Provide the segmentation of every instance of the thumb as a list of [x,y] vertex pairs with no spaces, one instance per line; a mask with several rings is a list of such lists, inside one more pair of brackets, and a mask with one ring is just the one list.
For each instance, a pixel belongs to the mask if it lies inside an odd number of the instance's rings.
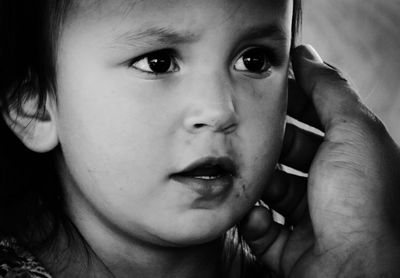
[[324,63],[320,56],[312,46],[308,45],[301,45],[294,50],[292,56],[293,68],[297,82],[304,92],[311,100],[315,108],[325,130],[329,130],[332,125],[338,122],[345,122],[352,119],[358,119],[360,112],[367,110],[361,103],[357,94],[350,84],[338,70]]

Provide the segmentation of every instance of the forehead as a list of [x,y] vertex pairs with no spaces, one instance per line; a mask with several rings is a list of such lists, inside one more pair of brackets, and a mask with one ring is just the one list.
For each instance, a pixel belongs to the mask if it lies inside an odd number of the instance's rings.
[[[195,7],[197,10],[215,8],[223,10],[229,13],[240,9],[255,8],[273,10],[293,5],[293,0],[245,0],[247,1],[239,0],[83,0],[79,1],[73,1],[75,12],[79,12],[92,13],[90,12],[101,13],[119,12],[121,11],[128,12],[134,9],[142,11],[148,11],[149,9],[154,11],[158,9],[164,11],[171,9],[177,9],[181,12],[186,9]],[[253,12],[257,12],[257,10],[253,10]]]
[[185,29],[190,28],[201,28],[204,24],[204,28],[217,27],[221,24],[228,21],[237,23],[237,28],[244,27],[255,22],[269,22],[288,23],[289,19],[291,24],[293,0],[181,0],[85,0],[83,1],[77,1],[71,14],[68,18],[67,22],[71,23],[76,22],[96,22],[114,21],[116,29],[126,23],[132,28],[140,29],[155,26],[171,26],[175,27],[180,26]]

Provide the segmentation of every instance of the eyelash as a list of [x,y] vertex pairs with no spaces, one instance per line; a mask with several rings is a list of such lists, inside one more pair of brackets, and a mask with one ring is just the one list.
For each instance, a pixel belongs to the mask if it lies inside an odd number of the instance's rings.
[[[275,63],[275,57],[274,52],[269,49],[265,47],[260,47],[254,46],[256,47],[247,48],[242,51],[234,61],[233,66],[235,70],[253,78],[264,78],[269,76]],[[258,68],[251,70],[249,67],[253,66],[248,62],[256,62],[254,66]],[[245,67],[245,69],[240,69],[240,67]]]
[[[276,66],[280,64],[282,60],[276,50],[264,47],[259,47],[255,47],[247,48],[234,60],[233,67],[237,72],[241,72],[254,78],[264,78],[270,75],[273,66]],[[164,49],[161,50],[145,54],[133,59],[129,63],[129,68],[132,68],[150,76],[156,77],[177,72],[181,69],[178,64],[179,60],[176,51],[172,49]],[[252,57],[254,62],[258,60],[256,59],[261,57],[264,62],[261,69],[258,72],[256,71],[238,69],[237,63],[247,54],[258,54],[258,57]],[[241,66],[246,66],[246,61],[242,61]]]
[[[153,75],[157,75],[166,74],[179,71],[180,69],[178,65],[177,53],[171,49],[165,49],[145,54],[134,59],[129,62],[129,67],[137,70],[144,73]],[[170,60],[170,64],[166,70],[167,72],[162,73],[156,72],[152,68],[152,63],[151,61],[160,60],[162,61],[164,59]],[[141,62],[145,64],[141,66],[148,66],[149,70],[138,67]],[[173,69],[171,71],[170,69],[172,65]]]

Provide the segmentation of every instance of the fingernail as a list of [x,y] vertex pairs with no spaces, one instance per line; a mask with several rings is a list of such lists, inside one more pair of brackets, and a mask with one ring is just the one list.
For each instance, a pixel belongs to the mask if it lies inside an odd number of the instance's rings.
[[304,57],[313,61],[319,62],[322,63],[323,61],[322,59],[315,49],[310,45],[303,45],[302,49],[303,51],[301,52],[303,56]]

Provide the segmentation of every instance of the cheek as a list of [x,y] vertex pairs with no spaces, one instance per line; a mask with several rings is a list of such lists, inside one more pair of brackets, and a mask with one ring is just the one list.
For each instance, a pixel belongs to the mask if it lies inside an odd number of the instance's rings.
[[[148,193],[148,187],[138,185],[155,183],[155,176],[150,169],[161,169],[164,162],[160,154],[165,154],[169,143],[166,137],[167,129],[171,127],[165,122],[168,117],[161,113],[155,113],[160,104],[152,98],[145,98],[149,90],[141,93],[131,90],[140,86],[129,86],[115,78],[102,76],[97,72],[96,82],[89,78],[82,80],[75,75],[74,82],[60,84],[59,99],[58,123],[61,146],[66,160],[70,169],[79,183],[83,185],[96,184],[99,190],[109,191],[113,189],[106,185],[112,184],[122,192],[130,196],[142,196]],[[134,173],[141,173],[141,175],[134,175]],[[108,82],[100,82],[105,79]]]
[[241,161],[243,170],[237,187],[236,198],[242,198],[247,203],[252,204],[259,198],[264,186],[268,183],[276,166],[280,153],[282,145],[286,115],[287,103],[287,74],[282,74],[273,79],[247,85],[247,88],[243,88],[246,92],[250,91],[247,98],[242,98],[241,106],[241,111],[243,122],[242,128],[239,133],[238,144],[241,144],[241,158],[237,161]]

